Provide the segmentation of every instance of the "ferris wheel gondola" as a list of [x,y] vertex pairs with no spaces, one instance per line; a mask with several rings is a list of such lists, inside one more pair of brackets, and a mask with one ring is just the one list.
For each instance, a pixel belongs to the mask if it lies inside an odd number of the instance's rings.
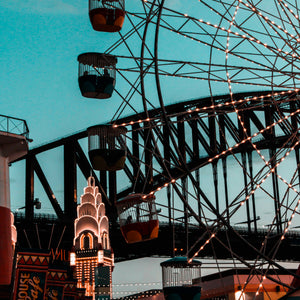
[[117,62],[117,58],[113,55],[98,53],[83,53],[78,56],[79,68],[78,75],[78,79],[80,90],[83,96],[89,98],[105,99],[111,97],[114,89],[115,84],[116,74],[115,67]]
[[[268,199],[275,208],[275,214],[261,247],[244,239],[241,234],[236,233],[237,237],[257,254],[256,260],[266,261],[271,265],[277,266],[274,259],[295,216],[298,208],[292,194],[300,192],[295,188],[294,178],[285,180],[289,176],[279,176],[280,167],[290,153],[296,152],[297,165],[299,165],[298,138],[283,146],[271,145],[258,146],[258,139],[284,132],[297,137],[297,115],[293,105],[288,109],[278,101],[278,95],[298,94],[299,54],[297,47],[299,28],[299,7],[296,0],[289,1],[285,6],[282,1],[270,1],[268,5],[262,2],[224,0],[220,1],[194,1],[184,10],[165,1],[142,1],[137,1],[133,9],[126,11],[126,18],[131,19],[128,32],[120,31],[120,38],[106,50],[118,56],[118,70],[129,91],[124,97],[121,92],[123,106],[136,113],[136,98],[143,104],[144,120],[129,120],[125,126],[132,126],[133,136],[138,130],[147,142],[144,156],[139,152],[140,144],[134,145],[134,137],[132,146],[138,166],[145,164],[147,181],[149,173],[161,173],[164,177],[164,185],[158,186],[157,191],[171,185],[184,205],[185,214],[195,217],[195,222],[206,228],[206,233],[200,237],[191,254],[195,256],[202,254],[206,245],[214,243],[223,228],[235,233],[231,225],[235,218],[245,220],[245,214],[249,215],[247,222],[249,232],[256,232],[259,219],[254,197]],[[145,240],[139,229],[137,220],[132,221],[133,231],[129,226],[130,219],[120,215],[138,205],[127,200],[118,204],[121,231],[129,244]],[[165,108],[165,104],[186,98],[203,97],[208,97],[207,104],[192,106],[176,114]],[[233,261],[238,258],[256,275],[256,269],[245,262],[233,249],[230,238],[225,246]],[[214,193],[204,183],[205,178],[199,176],[201,167],[204,173],[208,172],[214,183]],[[274,252],[265,247],[276,228],[278,239]],[[236,166],[233,173],[240,169],[242,175],[237,178],[227,176],[230,166]],[[265,112],[265,123],[253,114],[258,106]],[[161,109],[160,115],[149,119],[147,108]],[[112,122],[124,126],[120,114],[115,113]],[[274,194],[267,192],[266,182],[272,178]],[[159,165],[155,171],[150,162],[149,155],[156,158]],[[131,177],[135,187],[139,175],[137,170]],[[243,88],[254,93],[246,97],[242,96]],[[284,216],[289,220],[283,229],[280,220]],[[297,103],[298,95],[283,101]],[[229,96],[222,100],[217,96],[224,91]],[[239,157],[236,150],[248,147]],[[278,188],[279,183],[285,196],[281,198]],[[204,164],[200,163],[204,154],[208,157]],[[254,158],[260,167],[253,169]],[[266,155],[261,154],[264,149],[270,150]],[[182,135],[181,144],[175,139]],[[237,190],[229,193],[228,186]],[[181,177],[174,179],[177,174],[185,174]],[[162,147],[168,156],[162,155]],[[195,200],[195,207],[189,204]],[[224,192],[220,186],[224,182]],[[218,174],[221,168],[223,177]],[[128,206],[121,206],[128,201]],[[158,94],[152,93],[155,88]],[[220,199],[226,199],[222,204]],[[188,135],[186,127],[190,130]]]
[[89,0],[89,13],[90,21],[92,25],[94,30],[98,31],[111,32],[116,32],[120,31],[123,25],[125,16],[125,7],[124,0]]
[[114,127],[110,125],[98,125],[87,128],[88,135],[89,153],[89,157],[92,165],[95,170],[114,171],[120,170],[124,168],[126,157],[126,133],[127,131],[125,127]]
[[154,239],[158,237],[159,229],[159,223],[155,203],[155,196],[152,194],[146,195],[138,193],[134,193],[127,196],[120,200],[116,203],[120,224],[121,232],[127,243],[134,243],[146,241]]

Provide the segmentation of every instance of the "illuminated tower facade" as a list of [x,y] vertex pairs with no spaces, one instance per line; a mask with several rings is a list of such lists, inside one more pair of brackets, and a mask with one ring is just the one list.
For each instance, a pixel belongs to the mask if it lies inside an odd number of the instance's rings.
[[77,217],[75,221],[75,235],[73,243],[74,249],[70,258],[71,266],[74,266],[76,271],[77,287],[86,289],[86,296],[92,297],[92,299],[111,299],[111,275],[114,265],[114,256],[111,247],[109,237],[109,221],[105,213],[105,206],[102,201],[102,197],[100,193],[93,177],[88,177],[87,187],[84,188],[84,193],[80,198],[80,203],[77,208]]

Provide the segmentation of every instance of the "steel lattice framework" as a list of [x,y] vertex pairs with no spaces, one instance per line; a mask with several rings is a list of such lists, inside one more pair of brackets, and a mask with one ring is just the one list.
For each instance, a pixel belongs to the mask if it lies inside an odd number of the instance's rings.
[[[127,2],[124,11],[125,21],[121,31],[107,39],[107,34],[99,32],[99,51],[107,57],[114,56],[117,62],[110,70],[117,75],[114,87],[111,126],[125,126],[127,130],[127,158],[124,171],[95,173],[90,164],[84,142],[87,138],[87,130],[30,150],[26,158],[25,218],[16,217],[20,246],[70,248],[72,244],[73,228],[80,183],[79,169],[85,178],[93,174],[103,197],[110,222],[111,243],[117,260],[153,255],[167,255],[184,254],[189,258],[210,256],[218,264],[219,258],[228,258],[237,273],[236,260],[248,270],[248,278],[241,286],[242,292],[254,275],[260,282],[256,295],[264,285],[264,278],[270,279],[287,290],[287,284],[271,277],[270,273],[283,271],[299,279],[295,272],[283,267],[277,260],[290,259],[299,262],[299,207],[300,203],[299,138],[299,22],[300,8],[297,0],[215,0],[185,1],[138,0]],[[155,193],[160,223],[159,239],[127,246],[121,236],[115,206],[118,200],[131,193]],[[57,189],[41,163],[42,154],[61,148],[63,172],[55,179],[63,182],[63,197],[55,196]],[[34,209],[36,178],[38,178],[56,214],[55,220],[36,215]],[[94,63],[90,64],[91,69],[98,68]],[[179,97],[194,100],[180,101]]]
[[[277,163],[282,157],[281,152],[293,149],[295,156],[291,163],[295,171],[292,185],[299,186],[299,157],[298,136],[300,102],[296,93],[278,91],[274,96],[267,92],[244,93],[233,95],[234,103],[231,95],[222,95],[215,97],[213,107],[210,97],[181,102],[165,107],[172,136],[176,138],[177,149],[170,143],[170,133],[166,128],[160,109],[148,111],[148,115],[138,114],[119,120],[118,124],[127,127],[127,159],[124,171],[120,176],[115,172],[100,171],[99,177],[91,167],[87,156],[79,141],[87,138],[86,130],[33,149],[22,159],[26,160],[26,208],[25,219],[21,223],[31,224],[35,218],[33,203],[34,199],[35,173],[41,183],[55,212],[59,223],[69,230],[69,244],[72,243],[73,222],[76,215],[77,191],[77,165],[86,178],[92,173],[95,177],[106,204],[107,212],[113,230],[117,230],[115,202],[133,191],[138,192],[166,191],[164,199],[158,203],[166,212],[160,214],[168,220],[161,232],[169,232],[169,238],[160,239],[160,246],[152,249],[152,254],[164,252],[170,253],[176,237],[170,238],[170,233],[174,225],[174,210],[178,210],[177,215],[177,227],[183,235],[178,241],[184,249],[192,248],[200,242],[194,238],[186,238],[197,229],[204,235],[208,227],[219,228],[220,232],[231,232],[231,218],[240,203],[247,199],[241,222],[245,225],[242,230],[248,237],[260,235],[271,230],[263,231],[258,227],[259,216],[256,199],[251,192],[259,180],[262,171],[254,173],[253,166],[259,158],[253,158],[253,153],[267,151],[271,166],[274,170],[270,173],[276,175]],[[64,199],[57,199],[54,194],[55,187],[51,187],[47,178],[39,162],[38,154],[63,146]],[[289,208],[281,204],[280,176],[271,176],[271,185],[268,193],[273,200],[273,207],[275,218],[271,232],[278,240],[286,227],[282,220],[286,220]],[[236,198],[231,201],[229,193],[230,187],[234,184],[231,180],[232,174],[241,170],[244,186],[240,187]],[[201,170],[208,167],[213,175],[208,179],[213,194],[206,194],[205,189],[206,181],[202,180]],[[189,188],[189,180],[188,176],[192,176],[199,188],[193,195]],[[178,205],[172,204],[171,185],[180,182],[175,189]],[[131,251],[136,254],[142,246],[127,246],[129,257]],[[125,248],[124,243],[115,242],[114,247],[116,254],[119,246]],[[239,169],[231,166],[233,156],[239,165]],[[210,205],[213,209],[214,216],[209,216]],[[240,124],[241,119],[247,131],[243,130]],[[122,181],[130,182],[125,186],[118,183]],[[180,163],[184,159],[187,170]],[[254,255],[249,247],[249,256]],[[120,240],[119,234],[112,234]],[[290,256],[295,252],[289,251]],[[290,235],[295,237],[296,232]],[[238,241],[237,237],[231,238]]]

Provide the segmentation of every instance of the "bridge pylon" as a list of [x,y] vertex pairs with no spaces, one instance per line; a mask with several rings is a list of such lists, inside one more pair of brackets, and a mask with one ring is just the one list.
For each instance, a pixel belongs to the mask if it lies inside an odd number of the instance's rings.
[[[1,120],[0,135],[0,259],[1,263],[0,274],[0,285],[9,285],[11,282],[13,263],[14,247],[16,240],[16,229],[13,224],[13,215],[10,208],[10,190],[9,167],[11,162],[25,155],[28,151],[28,134],[29,132],[26,123],[26,121],[6,116],[0,115]],[[6,124],[3,127],[2,124]]]

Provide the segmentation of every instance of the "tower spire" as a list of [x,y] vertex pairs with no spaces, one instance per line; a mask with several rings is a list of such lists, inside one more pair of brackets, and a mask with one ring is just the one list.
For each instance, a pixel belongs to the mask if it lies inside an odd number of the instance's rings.
[[71,254],[71,265],[74,266],[76,275],[78,288],[85,288],[86,292],[86,296],[91,296],[95,299],[110,299],[112,293],[111,288],[111,275],[114,265],[114,257],[109,238],[109,222],[105,212],[105,206],[102,201],[102,197],[97,186],[95,186],[95,179],[91,175],[87,180],[87,185],[84,189],[84,193],[80,196],[80,203],[77,208],[77,217],[74,224],[75,230],[75,234],[73,242],[74,250]]

